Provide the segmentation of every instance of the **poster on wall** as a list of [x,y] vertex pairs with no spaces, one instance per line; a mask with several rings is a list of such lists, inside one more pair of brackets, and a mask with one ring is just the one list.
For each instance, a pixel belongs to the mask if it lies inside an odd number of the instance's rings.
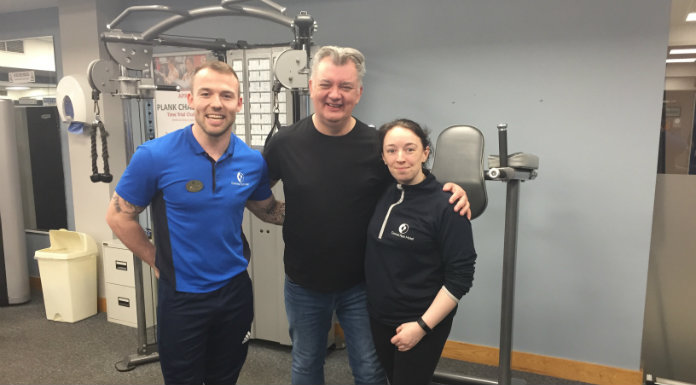
[[155,91],[155,113],[156,133],[157,137],[182,128],[194,122],[194,111],[188,106],[187,97],[190,90],[190,81],[195,69],[209,60],[207,53],[194,53],[190,54],[182,54],[153,57],[153,64],[155,84],[162,85],[180,85],[180,91]]

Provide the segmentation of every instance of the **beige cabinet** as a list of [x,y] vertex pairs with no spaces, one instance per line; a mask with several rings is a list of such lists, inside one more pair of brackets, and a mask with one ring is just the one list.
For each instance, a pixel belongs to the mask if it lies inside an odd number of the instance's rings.
[[156,280],[149,266],[138,259],[134,260],[134,255],[118,240],[103,242],[103,257],[107,315],[107,321],[137,328],[137,306],[136,301],[134,263],[142,263],[145,316],[148,328],[156,324]]

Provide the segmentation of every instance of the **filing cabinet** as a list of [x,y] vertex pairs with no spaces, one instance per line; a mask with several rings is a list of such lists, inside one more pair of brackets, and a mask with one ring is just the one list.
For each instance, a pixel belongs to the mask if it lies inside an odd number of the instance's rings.
[[[108,321],[132,327],[137,327],[137,307],[135,289],[134,256],[130,250],[118,240],[103,242],[103,259],[106,299],[107,317]],[[156,296],[157,280],[149,266],[137,258],[137,263],[142,263],[145,314],[147,327],[156,326]]]

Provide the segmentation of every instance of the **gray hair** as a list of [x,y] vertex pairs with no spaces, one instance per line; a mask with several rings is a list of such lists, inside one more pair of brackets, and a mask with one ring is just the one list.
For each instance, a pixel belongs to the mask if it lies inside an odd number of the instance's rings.
[[325,57],[331,57],[333,64],[339,66],[345,65],[349,60],[353,62],[358,73],[358,77],[361,84],[366,71],[365,68],[365,59],[363,54],[359,50],[349,47],[327,46],[323,46],[318,50],[314,56],[312,64],[312,77],[316,72],[319,64]]

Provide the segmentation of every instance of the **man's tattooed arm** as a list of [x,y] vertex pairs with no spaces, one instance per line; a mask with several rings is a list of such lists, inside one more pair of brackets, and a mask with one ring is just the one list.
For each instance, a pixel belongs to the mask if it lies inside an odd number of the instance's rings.
[[135,217],[136,217],[146,208],[140,206],[134,205],[122,198],[115,192],[114,193],[112,198],[112,202],[117,213],[121,213]]
[[272,194],[268,199],[261,201],[255,201],[251,200],[247,201],[246,207],[260,219],[265,222],[279,225],[283,224],[285,216],[285,202],[277,201]]
[[138,220],[138,215],[146,208],[135,205],[125,200],[116,193],[114,193],[108,207],[106,218],[107,223],[114,233],[134,254],[154,268],[157,277],[159,273],[155,266],[155,249]]

